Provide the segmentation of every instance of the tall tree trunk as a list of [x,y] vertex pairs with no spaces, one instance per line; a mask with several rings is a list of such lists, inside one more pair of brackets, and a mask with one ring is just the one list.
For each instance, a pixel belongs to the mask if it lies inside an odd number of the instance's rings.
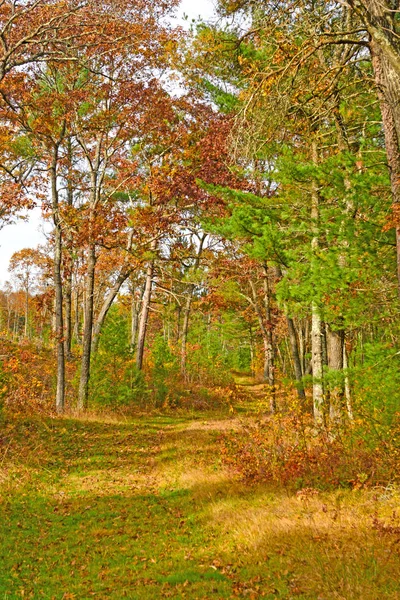
[[294,367],[295,379],[297,383],[296,387],[298,396],[302,400],[304,400],[306,396],[305,395],[304,387],[302,379],[303,376],[301,363],[298,344],[295,325],[293,319],[287,316],[286,315],[286,319],[289,335],[289,339],[292,358]]
[[55,331],[57,354],[57,375],[56,398],[56,410],[59,414],[64,411],[65,403],[65,364],[64,341],[63,302],[62,271],[62,229],[59,211],[59,200],[57,184],[57,169],[59,144],[54,147],[52,164],[50,169],[51,187],[52,211],[52,216],[55,229],[54,242],[54,263],[53,267],[55,291]]
[[345,371],[345,381],[344,379],[345,396],[347,412],[347,415],[350,420],[353,420],[354,418],[351,395],[351,390],[349,377],[347,373],[348,365],[348,359],[346,345],[344,342],[343,347],[343,368]]
[[[298,385],[296,385],[298,397],[303,400],[306,399],[303,382],[303,370],[300,356],[299,347],[295,325],[293,319],[287,315],[286,307],[284,307],[289,336],[291,354],[293,362],[295,379]],[[278,264],[275,268],[275,273],[278,280],[282,279],[282,272],[281,268]]]
[[[183,324],[181,338],[181,375],[186,376],[187,347],[187,340],[189,328],[189,323],[191,307],[194,292],[196,287],[195,284],[190,284],[187,298],[183,313]],[[199,247],[197,251],[193,268],[193,273],[195,274],[199,267],[205,241],[207,237],[207,234],[203,234],[199,240]]]
[[88,249],[86,281],[85,285],[86,299],[84,311],[85,315],[83,336],[82,349],[81,371],[78,400],[78,410],[86,410],[88,403],[90,371],[90,366],[92,343],[93,318],[94,300],[95,269],[96,263],[96,253],[94,244],[91,244]]
[[[69,250],[68,261],[66,268],[64,291],[65,315],[65,354],[67,359],[71,359],[72,335],[72,292],[73,270],[74,258],[73,260],[72,249],[73,242],[71,233],[67,231],[67,246]],[[67,194],[67,206],[73,207],[74,195],[72,168],[73,153],[71,136],[67,141],[67,157],[68,163],[67,184],[66,188]]]
[[101,168],[104,148],[103,147],[104,138],[103,133],[100,133],[96,143],[94,158],[90,158],[84,145],[82,143],[90,169],[90,190],[88,224],[88,235],[87,268],[84,289],[84,321],[82,345],[82,353],[80,382],[78,396],[78,410],[83,410],[87,408],[89,395],[90,367],[92,344],[94,304],[95,277],[96,273],[96,240],[94,230],[94,224],[96,216],[96,210],[100,202],[105,173]]
[[[329,327],[327,331],[328,359],[329,372],[338,373],[342,372],[343,368],[344,339],[345,335],[343,330],[333,330]],[[343,413],[343,406],[344,394],[343,383],[340,381],[336,381],[330,384],[330,399],[329,413],[331,422],[336,423],[340,421]]]
[[317,425],[321,425],[323,422],[323,385],[322,381],[323,371],[322,348],[322,324],[320,316],[319,309],[313,301],[312,306],[311,342],[312,350],[312,362],[313,384],[313,396],[314,418]]
[[179,342],[181,331],[181,312],[182,314],[181,306],[179,305],[177,305],[176,312],[177,312],[176,323],[176,334],[175,338],[176,342]]
[[113,285],[108,292],[104,300],[93,328],[92,353],[97,354],[101,332],[105,319],[121,287],[133,270],[130,270],[122,270],[119,274]]
[[74,305],[75,303],[74,312],[74,326],[73,335],[76,342],[76,343],[80,344],[81,342],[80,331],[80,320],[79,297],[79,287],[76,280],[75,281],[76,288],[75,291],[75,296]]
[[145,289],[144,290],[139,326],[137,347],[136,360],[136,366],[138,370],[142,370],[143,364],[144,350],[146,334],[147,332],[148,318],[150,307],[152,291],[154,268],[154,258],[148,265],[146,275]]
[[194,287],[192,285],[188,296],[186,302],[183,312],[183,322],[181,336],[181,374],[184,378],[186,374],[187,352],[187,340],[189,328],[189,319],[191,307],[193,291],[194,291]]
[[29,284],[26,285],[25,296],[25,314],[24,333],[24,337],[28,339],[29,329]]
[[[369,0],[364,3],[369,12],[369,22],[367,26],[371,36],[370,43],[374,73],[381,110],[387,156],[390,171],[396,238],[397,264],[398,292],[400,297],[400,145],[400,56],[397,33],[393,31],[389,21],[390,13],[386,11],[385,3],[374,0]],[[393,57],[389,53],[394,50],[397,66],[393,61]],[[384,35],[379,36],[379,28]]]
[[255,361],[255,357],[254,338],[252,328],[250,323],[249,325],[249,334],[250,354],[250,361],[251,375],[254,376],[255,374],[255,364],[254,366]]
[[[312,357],[313,387],[313,401],[314,419],[317,426],[323,425],[323,368],[322,323],[319,306],[315,300],[313,300],[311,310],[312,316],[311,335]],[[311,203],[311,214],[313,233],[311,245],[314,256],[317,252],[319,247],[319,194],[317,182],[314,180],[312,184]],[[314,165],[318,165],[318,152],[315,140],[312,144],[312,157]],[[312,269],[316,268],[312,265]]]
[[65,301],[65,355],[68,360],[71,359],[72,335],[72,272],[68,272],[65,282],[64,291]]
[[[270,312],[263,311],[259,303],[257,291],[254,281],[250,279],[250,285],[252,293],[252,304],[256,312],[262,337],[264,350],[264,379],[268,384],[270,388],[270,405],[271,413],[274,414],[276,410],[276,396],[274,372],[274,355],[272,329],[270,326],[270,321],[267,320],[268,316],[270,317]],[[269,286],[265,287],[265,280],[264,283],[264,300],[265,306],[269,304],[270,300],[265,298],[265,294],[269,294]]]
[[133,352],[136,347],[136,343],[138,332],[139,320],[140,306],[140,302],[135,300],[134,292],[132,294],[131,307],[131,318],[130,341],[130,346]]
[[11,323],[12,311],[9,305],[9,298],[7,295],[7,331],[10,332],[11,330]]
[[271,396],[270,406],[272,414],[276,412],[276,393],[275,370],[275,358],[273,334],[273,324],[271,304],[271,292],[268,267],[266,263],[264,265],[264,278],[263,282],[264,292],[264,304],[265,314],[266,334],[268,345],[267,351],[268,357],[266,364],[267,368],[267,373],[264,372],[264,378],[266,374]]

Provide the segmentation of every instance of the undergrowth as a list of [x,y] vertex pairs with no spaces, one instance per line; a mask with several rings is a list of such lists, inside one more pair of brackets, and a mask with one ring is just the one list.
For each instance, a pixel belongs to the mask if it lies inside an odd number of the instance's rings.
[[398,484],[400,480],[400,424],[399,415],[386,427],[371,420],[360,418],[349,420],[328,428],[323,427],[316,429],[312,416],[296,409],[284,414],[243,420],[240,428],[236,431],[224,434],[221,439],[221,450],[224,462],[236,471],[247,482],[271,482],[295,491],[304,488],[331,489],[346,487],[355,489],[380,485]]

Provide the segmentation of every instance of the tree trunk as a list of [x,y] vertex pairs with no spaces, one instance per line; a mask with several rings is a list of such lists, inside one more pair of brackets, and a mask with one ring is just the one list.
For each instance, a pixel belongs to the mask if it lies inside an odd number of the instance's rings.
[[[72,357],[71,349],[72,345],[72,291],[73,271],[74,261],[72,252],[73,242],[72,237],[70,232],[67,232],[67,246],[69,250],[68,257],[68,262],[66,266],[66,270],[64,291],[65,313],[65,355],[69,361]],[[68,161],[67,186],[67,205],[72,208],[74,199],[74,194],[72,168],[73,154],[71,137],[69,137],[67,141],[67,157]]]
[[296,387],[298,396],[302,401],[306,398],[302,378],[303,376],[298,344],[295,326],[292,318],[286,316],[287,323],[289,335],[290,346],[293,362],[294,367],[295,379],[297,383]]
[[74,305],[75,303],[74,316],[74,331],[73,333],[75,341],[79,344],[81,343],[80,330],[80,321],[79,298],[79,286],[77,285],[77,281],[75,281],[76,288],[75,293],[75,298]]
[[267,380],[269,385],[271,397],[270,404],[271,411],[274,415],[276,411],[276,395],[275,372],[275,358],[273,334],[273,323],[271,305],[271,292],[268,268],[267,263],[264,266],[264,279],[263,283],[264,291],[264,303],[266,327],[267,351],[267,359],[266,364],[267,368],[267,372],[264,371],[264,377],[267,376]]
[[[188,295],[183,313],[183,323],[181,339],[181,375],[186,376],[187,347],[187,341],[189,326],[190,313],[193,295],[196,287],[195,284],[190,284]],[[193,268],[193,273],[196,273],[200,265],[201,256],[203,251],[205,241],[207,237],[207,234],[203,234],[199,240],[199,247],[197,251]]]
[[134,295],[132,292],[131,311],[131,319],[130,342],[130,346],[133,352],[135,350],[138,331],[139,321],[140,306],[140,302],[136,302]]
[[82,347],[81,371],[78,400],[78,410],[86,410],[88,403],[90,371],[90,366],[92,343],[93,318],[94,298],[95,269],[96,263],[96,256],[95,247],[92,243],[88,248],[87,265],[87,270],[85,288],[86,294],[84,327]]
[[136,360],[136,366],[138,370],[142,370],[143,364],[144,348],[148,322],[148,318],[151,300],[154,268],[154,259],[149,264],[147,269],[146,276],[145,288],[143,296],[139,327]]
[[[304,387],[302,379],[303,375],[303,370],[300,356],[298,339],[297,338],[296,330],[293,319],[286,314],[286,320],[288,329],[289,337],[290,347],[293,363],[295,379],[297,383],[296,387],[298,396],[300,399],[304,400],[306,396],[305,395]],[[275,272],[277,279],[282,279],[282,270],[278,264],[275,268]]]
[[[311,335],[312,357],[313,387],[313,399],[314,419],[317,426],[323,425],[323,355],[322,337],[323,333],[319,306],[315,300],[313,300],[311,309],[312,315]],[[313,236],[311,244],[313,255],[317,253],[319,246],[319,195],[317,182],[313,181],[312,185],[311,202],[311,215],[313,232]],[[312,156],[314,165],[318,165],[318,155],[317,146],[315,142],[312,143]],[[316,269],[313,265],[311,269]]]
[[276,396],[274,372],[274,354],[272,329],[270,326],[271,322],[267,317],[271,318],[269,307],[270,299],[265,297],[265,296],[269,296],[269,285],[266,286],[264,279],[264,300],[266,311],[265,309],[264,315],[259,303],[257,291],[254,281],[250,279],[250,284],[253,302],[252,303],[257,315],[263,342],[264,350],[264,381],[268,383],[270,390],[270,403],[271,413],[274,414],[276,410]]
[[343,347],[343,368],[345,371],[345,381],[344,379],[345,395],[346,405],[348,418],[353,421],[354,417],[352,406],[351,394],[350,381],[347,373],[348,365],[348,359],[346,345],[344,342]]
[[323,372],[322,349],[322,325],[318,307],[316,305],[313,301],[312,306],[311,344],[312,348],[312,362],[313,384],[313,396],[314,418],[317,425],[321,425],[323,422],[323,391],[322,378]]
[[28,339],[29,329],[29,284],[27,284],[25,292],[25,318],[24,337]]
[[183,323],[181,337],[181,374],[184,378],[186,374],[187,348],[187,341],[189,326],[189,319],[191,307],[193,291],[194,286],[191,286],[189,294],[186,300],[186,304],[183,311]]
[[100,339],[101,331],[106,317],[121,287],[126,280],[129,276],[133,270],[122,270],[118,276],[113,286],[111,287],[104,300],[93,328],[92,354],[97,354]]
[[[385,47],[370,30],[371,38],[370,43],[374,73],[381,110],[387,156],[390,171],[396,239],[397,265],[398,293],[400,297],[400,149],[399,145],[400,137],[400,73],[394,66]],[[383,3],[372,0],[365,3],[368,8],[372,21],[385,27],[385,34],[388,38],[393,37],[392,46],[397,47],[397,34],[391,31]],[[400,55],[397,51],[397,61],[400,66]]]
[[80,382],[78,396],[78,410],[83,410],[87,408],[89,395],[90,367],[92,345],[94,302],[95,279],[96,271],[96,240],[94,230],[94,224],[96,216],[96,210],[100,202],[102,188],[105,172],[101,170],[103,146],[103,134],[100,133],[96,143],[94,158],[90,158],[85,149],[86,158],[90,166],[90,188],[88,232],[87,268],[84,289],[84,321],[82,345],[82,353]]
[[249,326],[249,334],[250,354],[250,359],[251,375],[254,376],[255,374],[255,357],[254,338],[252,328],[250,323]]
[[56,411],[60,414],[64,411],[65,403],[65,365],[64,342],[63,300],[62,275],[62,230],[59,211],[59,202],[57,182],[58,144],[54,149],[52,164],[50,169],[51,187],[52,209],[52,216],[55,229],[54,242],[54,263],[53,267],[55,292],[55,333],[57,352],[57,375],[56,398]]
[[65,298],[65,354],[67,359],[70,360],[72,355],[71,353],[72,341],[72,272],[69,272],[65,280],[64,294]]
[[[338,373],[342,372],[343,368],[344,338],[345,334],[343,330],[335,331],[329,327],[327,331],[328,359],[329,372]],[[329,411],[330,419],[333,424],[339,422],[342,416],[343,412],[344,389],[342,384],[339,380],[330,384],[330,404]]]

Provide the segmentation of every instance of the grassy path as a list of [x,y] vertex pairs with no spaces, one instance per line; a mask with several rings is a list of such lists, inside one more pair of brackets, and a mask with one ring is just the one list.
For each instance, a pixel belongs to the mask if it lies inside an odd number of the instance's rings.
[[156,417],[131,421],[81,420],[73,419],[17,422],[7,429],[0,446],[0,599],[29,598],[67,599],[112,598],[148,599],[167,598],[295,598],[324,600],[330,598],[371,600],[400,598],[400,532],[373,528],[374,519],[389,519],[400,502],[396,490],[382,490],[290,496],[281,491],[263,487],[248,489],[220,465],[217,438],[221,431],[236,424],[232,419],[187,419]]

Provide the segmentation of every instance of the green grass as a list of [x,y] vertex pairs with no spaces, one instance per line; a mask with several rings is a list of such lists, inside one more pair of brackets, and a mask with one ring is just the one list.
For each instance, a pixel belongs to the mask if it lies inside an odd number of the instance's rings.
[[10,421],[4,431],[0,447],[0,599],[27,598],[69,599],[110,598],[150,599],[165,598],[296,598],[321,600],[331,598],[374,600],[382,598],[400,599],[400,585],[398,580],[400,536],[395,527],[379,531],[373,528],[373,518],[390,523],[400,498],[396,490],[345,492],[291,498],[284,491],[264,486],[247,488],[222,466],[218,452],[218,435],[222,429],[230,428],[236,421],[228,419],[189,419],[181,416],[144,418],[127,421],[100,418]]

